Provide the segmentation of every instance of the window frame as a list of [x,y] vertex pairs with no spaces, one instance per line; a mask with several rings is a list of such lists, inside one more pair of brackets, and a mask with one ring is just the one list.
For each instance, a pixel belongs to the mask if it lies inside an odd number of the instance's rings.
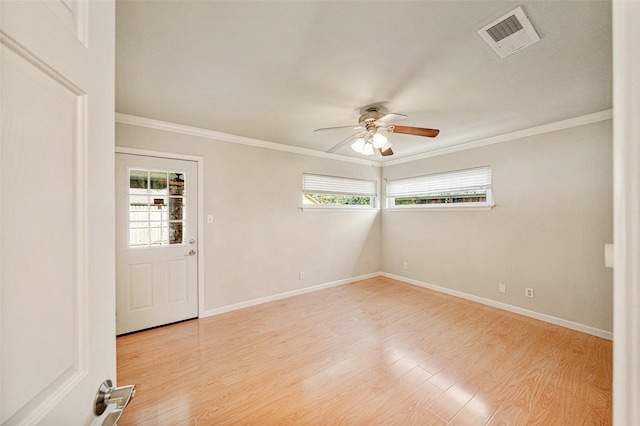
[[[301,209],[304,210],[314,211],[347,210],[356,211],[364,211],[379,210],[380,184],[379,180],[357,178],[309,173],[302,173]],[[305,204],[304,199],[306,194],[316,194],[370,197],[370,204],[366,205],[354,204]],[[362,189],[363,185],[370,186],[372,191],[367,192]],[[352,187],[360,187],[360,190],[355,190],[349,191],[350,183]],[[307,177],[316,180],[312,183]]]
[[[184,186],[181,194],[172,194],[170,187],[170,174],[180,174],[186,177],[186,172],[182,170],[134,166],[128,166],[127,169],[129,185],[127,192],[128,205],[127,219],[128,239],[127,250],[165,249],[175,247],[183,247],[187,245],[187,237],[186,230],[188,226],[192,226],[187,219],[187,195]],[[143,197],[148,199],[146,204],[149,208],[147,211],[148,218],[146,220],[142,219],[132,219],[132,218],[131,201],[132,197]],[[137,193],[132,191],[131,182],[132,171],[143,171],[147,173],[147,187],[144,193]],[[145,224],[147,231],[148,244],[132,245],[132,231],[137,228],[132,227],[132,223]],[[152,184],[151,173],[166,173],[166,193],[154,194],[151,187]],[[153,244],[151,239],[152,223],[161,224],[159,228],[164,229],[166,222],[167,236],[167,243],[162,236],[160,243]],[[160,212],[161,219],[152,219],[152,208],[156,205],[151,203],[152,199],[162,199],[168,202],[162,206],[167,208],[166,215],[166,219],[163,217],[165,212]],[[177,224],[181,224],[182,241],[178,243],[171,243],[171,224]],[[181,219],[172,219],[171,206],[171,199],[181,199]],[[187,180],[183,177],[183,185],[187,184]]]
[[[491,184],[492,180],[491,171],[491,166],[481,166],[466,169],[452,170],[424,175],[393,179],[385,179],[386,183],[385,200],[385,209],[390,211],[397,210],[491,210],[495,205]],[[479,184],[467,186],[444,187],[437,192],[432,192],[416,193],[416,191],[404,194],[407,197],[415,197],[442,194],[459,192],[467,190],[474,190],[481,189],[486,191],[486,200],[470,202],[413,204],[395,205],[395,199],[405,197],[389,196],[389,182],[415,181],[419,186],[422,182],[426,187],[433,180],[447,176],[466,174],[465,173],[478,170],[480,174],[484,173],[488,176],[487,181]]]

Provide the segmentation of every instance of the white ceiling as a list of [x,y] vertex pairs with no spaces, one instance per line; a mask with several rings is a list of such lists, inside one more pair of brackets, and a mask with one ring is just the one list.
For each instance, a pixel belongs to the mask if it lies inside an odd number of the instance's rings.
[[[372,158],[378,161],[398,159],[457,144],[469,142],[610,109],[612,105],[611,2],[607,1],[186,1],[117,1],[116,112],[325,152],[353,132],[348,129],[314,133],[315,128],[356,124],[362,107],[383,101],[389,111],[410,116],[398,124],[441,129],[436,139],[394,134],[388,135],[396,155]],[[502,60],[482,39],[476,31],[521,5],[542,40]],[[335,154],[361,157],[346,146]]]

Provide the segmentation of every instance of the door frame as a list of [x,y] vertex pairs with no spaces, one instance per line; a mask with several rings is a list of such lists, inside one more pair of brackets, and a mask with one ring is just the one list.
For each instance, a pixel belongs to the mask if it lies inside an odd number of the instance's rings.
[[197,200],[198,204],[197,215],[197,225],[198,229],[197,236],[197,282],[198,292],[197,296],[198,304],[198,318],[201,318],[204,312],[204,210],[204,158],[200,156],[182,154],[117,146],[116,144],[115,151],[116,154],[136,155],[150,157],[163,158],[173,160],[177,160],[192,161],[197,163],[197,179],[198,185]]
[[640,197],[638,190],[640,175],[640,130],[637,119],[640,108],[640,89],[637,76],[640,69],[640,54],[636,48],[640,35],[636,22],[640,15],[640,3],[632,0],[612,2],[613,49],[613,109],[614,113],[613,148],[614,272],[614,289],[613,325],[614,337],[613,370],[613,425],[640,424],[640,407],[637,402],[640,397],[640,369],[637,361],[640,356],[640,243]]

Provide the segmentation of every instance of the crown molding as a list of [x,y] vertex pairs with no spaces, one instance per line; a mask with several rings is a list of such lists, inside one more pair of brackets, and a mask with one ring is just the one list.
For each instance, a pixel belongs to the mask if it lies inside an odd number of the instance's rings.
[[330,153],[267,141],[220,132],[211,130],[188,126],[121,113],[115,113],[115,119],[116,123],[126,124],[177,133],[204,138],[212,140],[239,144],[303,155],[335,160],[377,167],[381,167],[381,163],[374,161],[348,157]]
[[350,157],[304,148],[240,136],[211,130],[188,126],[126,114],[120,113],[115,113],[115,122],[120,123],[200,137],[213,140],[257,147],[304,155],[383,168],[389,166],[411,162],[418,160],[462,151],[504,142],[512,141],[532,136],[608,120],[613,118],[613,109],[598,112],[556,122],[491,137],[464,143],[394,160],[381,162]]
[[613,118],[613,110],[609,109],[603,111],[534,127],[478,140],[472,141],[419,154],[395,160],[385,161],[381,167],[385,167],[410,162],[418,160],[457,152],[504,142],[513,141],[523,138],[561,130],[607,120]]

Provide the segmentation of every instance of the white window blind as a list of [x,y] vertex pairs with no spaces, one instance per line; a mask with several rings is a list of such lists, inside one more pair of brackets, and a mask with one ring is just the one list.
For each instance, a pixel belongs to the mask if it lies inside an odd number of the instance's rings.
[[390,180],[387,183],[387,197],[405,197],[443,194],[455,192],[490,189],[491,185],[491,171],[490,166],[454,171],[433,174],[402,179]]
[[375,181],[331,176],[308,174],[303,174],[303,192],[311,194],[335,194],[348,195],[377,197],[377,182]]

